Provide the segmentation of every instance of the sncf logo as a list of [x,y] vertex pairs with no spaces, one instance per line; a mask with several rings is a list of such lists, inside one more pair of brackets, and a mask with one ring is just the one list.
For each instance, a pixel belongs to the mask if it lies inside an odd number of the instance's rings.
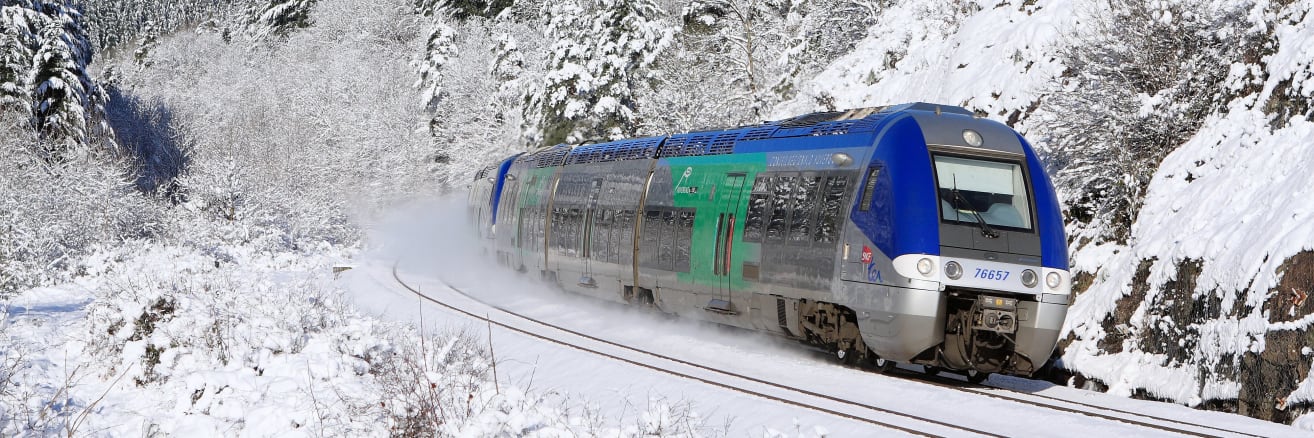
[[872,251],[868,246],[864,246],[862,250],[861,257],[861,263],[868,264],[872,263],[873,257]]

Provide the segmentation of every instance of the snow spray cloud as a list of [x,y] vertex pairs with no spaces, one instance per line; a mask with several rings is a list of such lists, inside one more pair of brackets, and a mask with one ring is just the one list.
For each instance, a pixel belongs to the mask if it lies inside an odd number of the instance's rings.
[[469,221],[464,197],[455,195],[433,201],[418,203],[401,211],[375,231],[374,240],[382,259],[395,260],[405,274],[426,277],[448,284],[486,303],[558,325],[596,335],[627,345],[641,346],[655,352],[680,356],[691,351],[704,350],[709,354],[698,357],[724,358],[760,356],[764,361],[786,358],[803,361],[816,361],[815,357],[800,345],[743,330],[681,318],[565,292],[540,280],[534,272],[518,273],[510,268],[497,265],[493,256],[473,234],[473,226]]

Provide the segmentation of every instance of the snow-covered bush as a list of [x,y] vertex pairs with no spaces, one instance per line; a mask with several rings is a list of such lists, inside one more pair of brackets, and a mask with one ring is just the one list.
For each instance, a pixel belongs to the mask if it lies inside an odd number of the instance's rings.
[[151,199],[137,195],[130,181],[124,179],[125,169],[122,165],[110,165],[94,160],[82,159],[58,165],[47,163],[35,148],[39,141],[36,133],[25,128],[22,121],[0,116],[0,151],[0,167],[5,175],[0,180],[0,238],[0,299],[26,288],[66,280],[77,274],[81,258],[100,247],[111,246],[126,240],[150,238],[163,230],[159,205]]
[[492,364],[486,351],[475,341],[475,337],[467,333],[447,333],[430,338],[426,333],[409,339],[398,348],[370,361],[371,373],[375,375],[381,400],[379,406],[390,420],[390,433],[396,436],[424,436],[438,431],[452,430],[451,425],[463,424],[469,416],[484,407],[474,404],[477,393],[481,395],[489,382]]
[[186,33],[163,37],[153,51],[154,66],[138,70],[126,56],[116,60],[117,84],[123,95],[154,107],[172,120],[166,127],[175,134],[169,139],[187,159],[177,180],[183,215],[204,217],[224,225],[187,231],[182,235],[213,234],[214,240],[240,243],[261,242],[291,249],[325,240],[335,244],[359,241],[358,220],[399,199],[430,191],[434,174],[426,160],[433,147],[418,130],[423,116],[416,104],[407,65],[419,32],[400,2],[391,7],[343,2],[316,4],[314,27],[290,35],[277,48],[230,45],[213,33]]

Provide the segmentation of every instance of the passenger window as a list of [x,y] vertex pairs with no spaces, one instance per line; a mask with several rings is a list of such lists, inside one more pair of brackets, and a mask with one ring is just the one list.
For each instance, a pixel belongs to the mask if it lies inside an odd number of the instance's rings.
[[761,242],[763,235],[763,223],[770,201],[769,178],[764,176],[758,176],[754,184],[752,194],[750,195],[746,220],[744,224],[744,235],[743,240],[746,242]]
[[801,177],[794,190],[793,196],[795,200],[789,233],[789,240],[797,242],[806,242],[811,240],[812,218],[816,209],[821,177]]
[[690,272],[690,266],[691,244],[695,215],[695,210],[685,210],[680,212],[679,217],[678,231],[676,236],[677,246],[675,255],[676,259],[676,264],[673,270],[680,272]]
[[633,252],[634,238],[633,234],[634,228],[634,211],[624,210],[617,213],[618,241],[617,245],[619,264],[626,265],[633,263]]
[[772,212],[767,227],[766,240],[771,241],[784,241],[787,232],[789,215],[793,205],[791,193],[796,183],[797,177],[782,177],[777,179],[772,188],[772,196],[771,202]]
[[564,237],[566,233],[565,226],[565,216],[564,209],[558,208],[554,208],[552,212],[552,220],[550,225],[552,234],[550,243],[555,249],[564,251]]
[[567,234],[568,240],[566,241],[567,253],[573,255],[579,255],[581,248],[581,243],[582,215],[579,209],[572,208],[568,212],[568,224],[567,229],[569,230]]
[[843,199],[847,190],[848,178],[844,177],[832,177],[827,179],[824,189],[824,193],[814,236],[815,241],[823,243],[831,243],[837,240],[840,224],[840,217],[843,210]]
[[661,212],[657,210],[647,210],[643,222],[642,244],[640,250],[640,265],[651,268],[660,268],[659,253],[660,255],[661,223]]
[[676,214],[674,211],[663,211],[662,219],[659,261],[661,269],[670,271],[673,270],[675,254]]

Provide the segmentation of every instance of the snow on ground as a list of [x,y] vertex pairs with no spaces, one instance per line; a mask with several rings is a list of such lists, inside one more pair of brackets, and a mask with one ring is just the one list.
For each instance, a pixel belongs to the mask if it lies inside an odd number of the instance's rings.
[[[585,401],[546,400],[542,394],[510,385],[492,386],[490,362],[481,344],[452,329],[420,332],[413,326],[366,317],[345,303],[330,268],[346,261],[350,252],[329,247],[314,248],[314,254],[274,254],[242,248],[141,245],[105,251],[85,264],[87,272],[75,283],[29,290],[0,305],[0,436],[64,434],[106,436],[376,436],[409,433],[480,437],[500,434],[552,436],[687,436],[703,429],[696,414],[683,405],[642,398],[625,418],[591,418]],[[714,429],[698,435],[717,435]]]
[[[811,411],[734,393],[694,381],[645,370],[508,331],[422,301],[396,284],[392,277],[393,260],[399,260],[400,277],[427,294],[499,320],[510,320],[491,306],[505,308],[626,345],[775,382],[793,384],[812,390],[895,410],[1012,435],[1060,435],[1074,427],[1099,435],[1154,433],[1142,428],[1005,402],[927,385],[916,381],[846,368],[796,343],[717,326],[661,316],[563,292],[486,261],[476,244],[449,230],[462,228],[460,214],[444,213],[417,212],[411,223],[391,226],[393,235],[380,239],[398,244],[391,251],[363,258],[360,265],[342,280],[362,310],[387,319],[451,323],[465,318],[463,330],[490,337],[498,360],[500,381],[557,394],[590,400],[605,418],[624,418],[645,401],[661,400],[691,407],[707,425],[720,425],[731,435],[769,435],[781,431],[806,435],[819,428],[836,436],[866,436],[893,432]],[[992,377],[995,384],[1028,392],[1216,427],[1245,430],[1265,436],[1298,436],[1296,429],[1231,414],[1199,411],[1176,405],[1128,399],[1016,378]],[[482,302],[475,302],[446,286],[452,284]]]
[[[853,421],[733,392],[537,341],[422,303],[391,280],[392,261],[407,260],[402,273],[425,289],[457,301],[464,298],[441,285],[442,280],[460,284],[480,299],[660,353],[752,375],[767,381],[801,383],[807,388],[895,410],[1017,434],[1059,435],[1074,427],[1109,434],[1150,434],[1128,425],[1038,409],[846,368],[795,343],[620,308],[547,288],[510,271],[488,266],[465,236],[461,203],[455,200],[382,226],[375,234],[381,248],[354,258],[355,268],[335,278],[330,268],[347,262],[351,251],[317,247],[314,254],[276,254],[239,248],[136,246],[107,251],[86,263],[87,273],[76,283],[30,290],[5,303],[0,361],[0,434],[39,435],[72,431],[79,435],[288,436],[323,435],[378,436],[430,425],[444,435],[477,437],[503,433],[545,436],[855,436],[900,434]],[[1172,405],[1107,397],[1098,403],[1133,412],[1149,412],[1204,424],[1259,428],[1265,436],[1284,436],[1295,430],[1232,415],[1195,411]],[[423,422],[420,414],[445,402],[441,425]],[[1049,387],[1027,391],[1088,398],[1083,390]],[[996,383],[1026,387],[1028,381],[995,377]],[[487,349],[496,354],[496,385]]]
[[103,435],[213,435],[236,434],[297,436],[321,433],[346,434],[369,431],[383,414],[328,418],[322,414],[343,409],[354,401],[335,395],[369,393],[370,381],[361,378],[361,352],[389,348],[377,322],[349,314],[328,292],[328,266],[344,258],[330,251],[320,256],[271,255],[228,250],[220,263],[214,255],[177,247],[144,246],[107,251],[87,264],[88,274],[72,284],[30,290],[8,301],[2,333],[7,345],[0,354],[16,368],[1,404],[10,410],[0,417],[0,428],[6,435],[64,433]]

